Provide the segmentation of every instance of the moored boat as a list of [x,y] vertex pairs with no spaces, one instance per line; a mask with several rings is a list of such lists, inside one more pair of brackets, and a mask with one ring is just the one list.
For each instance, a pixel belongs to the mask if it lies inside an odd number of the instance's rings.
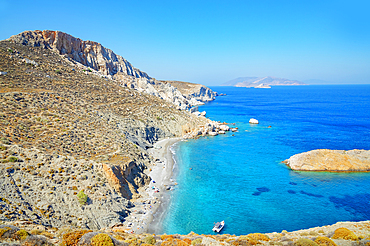
[[219,222],[217,222],[214,226],[212,230],[216,232],[220,232],[223,228],[225,224],[225,222],[223,221]]

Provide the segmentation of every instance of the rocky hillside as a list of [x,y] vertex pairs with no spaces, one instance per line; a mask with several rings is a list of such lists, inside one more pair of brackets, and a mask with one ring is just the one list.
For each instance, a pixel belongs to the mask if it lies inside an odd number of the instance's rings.
[[21,44],[32,47],[39,47],[53,50],[75,64],[80,66],[83,70],[89,70],[97,75],[103,76],[104,78],[116,80],[123,86],[129,87],[148,94],[156,96],[173,103],[180,109],[187,109],[193,106],[201,104],[201,101],[205,101],[214,100],[214,92],[204,93],[210,89],[193,85],[193,92],[185,96],[174,86],[169,83],[163,83],[151,77],[147,74],[134,67],[124,58],[116,54],[111,50],[104,47],[99,43],[91,41],[84,41],[80,39],[59,31],[53,31],[47,30],[41,31],[37,30],[35,31],[26,31],[17,35],[10,37],[9,40],[15,43]]
[[265,77],[240,77],[236,79],[227,82],[221,85],[222,86],[227,86],[244,87],[265,88],[269,88],[269,86],[273,86],[294,85],[305,85],[305,83],[295,80],[291,80],[282,78],[278,78],[269,76]]
[[[119,81],[110,79],[92,71],[53,49],[45,48],[46,44],[36,40],[32,43],[24,41],[0,41],[0,217],[0,221],[32,221],[41,225],[54,227],[67,225],[85,228],[102,228],[121,224],[139,194],[140,188],[149,183],[150,179],[144,172],[154,161],[147,151],[156,140],[167,137],[195,136],[202,133],[199,129],[205,126],[212,126],[213,123],[204,117],[179,110],[171,103],[154,96],[123,86]],[[148,79],[145,74],[131,68],[131,73],[140,78]],[[56,34],[55,40],[67,40],[62,38]],[[86,62],[95,63],[86,56]],[[104,71],[109,72],[112,68],[108,66]]]
[[337,150],[319,149],[303,153],[297,154],[284,161],[291,169],[299,171],[320,171],[343,172],[366,172],[370,171],[370,150],[351,150],[347,151],[343,150]]

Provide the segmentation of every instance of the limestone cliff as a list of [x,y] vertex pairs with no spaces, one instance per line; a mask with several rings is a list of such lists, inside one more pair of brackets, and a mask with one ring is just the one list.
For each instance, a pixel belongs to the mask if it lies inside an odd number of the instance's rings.
[[321,171],[344,172],[359,172],[370,171],[370,150],[351,150],[347,151],[343,150],[337,150],[319,149],[303,153],[297,154],[284,161],[291,169],[299,171]]
[[[183,94],[175,86],[170,83],[163,83],[151,77],[147,74],[134,67],[125,59],[121,56],[117,55],[111,50],[94,41],[84,41],[63,32],[46,30],[42,31],[37,30],[35,31],[26,31],[8,38],[13,42],[33,47],[41,47],[47,49],[51,49],[73,62],[76,62],[94,70],[93,73],[98,73],[110,79],[116,80],[120,85],[129,87],[145,93],[153,95],[165,100],[174,103],[180,109],[187,109],[193,106],[201,104],[199,101],[206,101],[214,99],[214,93],[208,88],[199,85],[193,86],[193,91],[189,94]],[[82,70],[89,71],[85,68],[81,67]]]

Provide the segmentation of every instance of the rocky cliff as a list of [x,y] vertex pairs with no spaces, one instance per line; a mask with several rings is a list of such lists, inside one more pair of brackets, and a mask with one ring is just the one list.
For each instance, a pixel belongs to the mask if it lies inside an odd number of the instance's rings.
[[365,172],[370,171],[370,150],[351,150],[347,151],[343,150],[337,150],[319,149],[303,153],[297,154],[284,161],[291,169],[299,171],[321,171],[344,172]]
[[99,43],[91,41],[84,41],[63,32],[46,30],[42,31],[37,30],[35,31],[26,31],[17,35],[10,37],[9,40],[16,43],[33,47],[39,47],[53,50],[70,61],[79,64],[81,69],[85,71],[90,71],[98,74],[110,79],[117,81],[120,85],[129,87],[148,94],[156,96],[173,103],[180,109],[187,109],[195,105],[201,104],[198,100],[213,100],[214,96],[208,97],[208,95],[215,94],[210,92],[204,95],[204,92],[211,89],[197,86],[193,86],[193,94],[184,95],[174,86],[169,83],[163,83],[151,77],[147,74],[134,67],[124,58],[116,54],[111,50],[104,47]]
[[202,102],[213,101],[218,94],[216,93],[218,92],[214,92],[209,88],[203,85],[186,82],[176,81],[160,81],[163,83],[172,85],[172,86],[177,88],[181,93],[186,98],[190,101],[193,106],[203,104]]
[[[168,137],[192,137],[217,128],[217,124],[201,116],[196,116],[187,111],[178,110],[175,105],[159,98],[128,87],[122,87],[117,81],[104,77],[100,74],[80,69],[81,64],[61,56],[52,49],[44,47],[50,44],[43,37],[42,42],[37,38],[25,39],[21,42],[0,41],[0,132],[0,221],[30,220],[43,226],[71,226],[96,229],[118,225],[123,222],[135,200],[140,197],[140,190],[151,181],[144,171],[154,162],[152,157],[147,150],[155,141]],[[144,79],[148,79],[144,74],[130,68],[126,72]],[[88,62],[95,64],[88,56],[80,56]],[[59,35],[55,34],[53,44],[58,43]],[[104,71],[111,71],[109,65]]]

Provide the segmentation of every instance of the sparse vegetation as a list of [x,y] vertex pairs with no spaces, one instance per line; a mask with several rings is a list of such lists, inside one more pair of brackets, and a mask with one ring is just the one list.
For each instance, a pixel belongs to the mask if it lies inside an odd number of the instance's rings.
[[77,195],[79,203],[82,205],[85,205],[87,202],[88,196],[85,194],[83,190],[81,190]]

